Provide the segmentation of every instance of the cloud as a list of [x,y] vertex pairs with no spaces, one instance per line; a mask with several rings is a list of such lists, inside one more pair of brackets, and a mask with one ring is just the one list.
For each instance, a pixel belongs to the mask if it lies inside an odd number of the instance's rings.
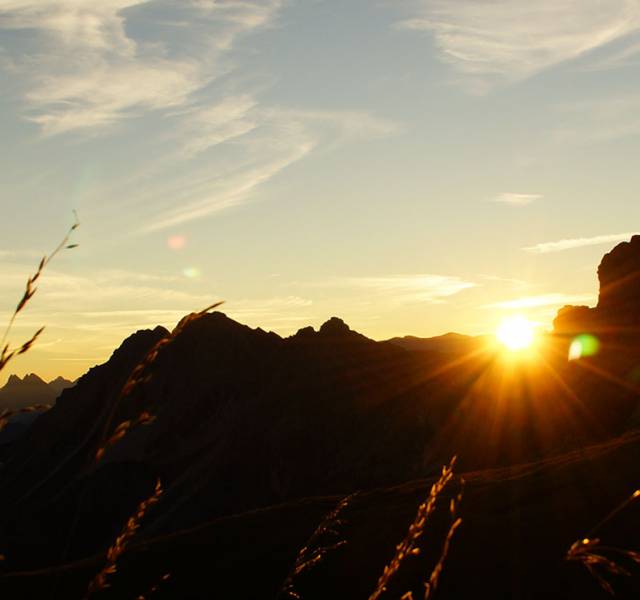
[[572,294],[550,293],[546,294],[522,297],[510,300],[497,302],[485,305],[484,308],[495,308],[511,310],[526,309],[553,306],[561,306],[569,304],[587,304],[595,302],[596,298],[593,294]]
[[189,161],[189,167],[168,186],[165,181],[158,188],[154,182],[157,172],[151,171],[142,186],[154,208],[153,216],[144,217],[140,232],[147,233],[169,228],[240,205],[248,201],[257,187],[263,184],[294,163],[304,158],[316,149],[327,148],[359,139],[368,139],[392,134],[400,130],[394,122],[376,117],[364,111],[309,111],[262,107],[249,93],[211,105],[192,110],[180,116],[181,122],[177,129],[173,143],[176,150],[167,154],[157,169],[161,171],[165,164]]
[[627,39],[626,42],[600,58],[591,62],[583,68],[586,71],[601,71],[613,69],[623,68],[640,64],[640,40],[636,39],[636,36],[632,36],[633,39]]
[[26,29],[40,31],[53,41],[75,48],[80,47],[101,50],[123,45],[122,51],[132,51],[133,48],[128,41],[124,31],[121,11],[127,8],[142,4],[149,0],[103,0],[98,3],[75,0],[0,0],[0,22],[3,29],[25,30]]
[[401,28],[430,32],[443,59],[457,71],[478,84],[488,85],[500,81],[515,81],[525,79],[547,69],[577,58],[640,30],[640,8],[636,0],[540,0],[533,2],[526,0],[455,0],[417,0],[417,9],[414,15],[399,24]]
[[400,304],[420,302],[435,303],[442,303],[449,297],[476,286],[476,284],[455,276],[450,276],[430,274],[411,274],[380,277],[350,277],[338,278],[313,284],[317,287],[340,287],[356,289],[360,294],[365,293],[377,296],[383,296],[389,300]]
[[517,206],[525,206],[532,203],[537,200],[538,200],[544,197],[539,194],[531,194],[519,193],[505,192],[492,199],[493,202],[502,203]]
[[75,130],[104,129],[127,117],[135,116],[138,109],[152,110],[170,108],[184,104],[192,93],[204,83],[197,68],[191,64],[158,60],[148,64],[123,64],[115,68],[110,64],[95,65],[90,74],[43,77],[37,88],[27,93],[26,100],[35,112],[27,118],[41,127],[44,134],[54,135]]
[[[220,299],[215,292],[204,294],[195,290],[199,287],[183,277],[159,273],[148,273],[111,269],[95,269],[89,276],[67,274],[54,270],[48,270],[27,312],[15,325],[16,330],[30,330],[46,323],[47,329],[73,329],[73,336],[64,335],[67,341],[77,339],[79,332],[102,334],[106,339],[118,341],[123,336],[138,329],[153,327],[159,324],[171,328],[185,315],[203,308]],[[288,327],[295,322],[314,319],[310,312],[313,304],[312,300],[296,295],[278,295],[253,299],[226,297],[225,304],[219,309],[232,317],[256,326]],[[16,265],[7,265],[0,274],[0,292],[6,297],[16,290],[16,298],[24,283],[24,277]],[[0,320],[8,320],[11,314],[8,310],[0,314]]]
[[263,105],[244,72],[240,82],[231,80],[236,66],[232,52],[239,38],[275,23],[285,0],[245,0],[241,1],[187,0],[179,2],[167,0],[0,0],[0,30],[29,30],[29,43],[23,48],[6,47],[13,61],[9,76],[23,92],[24,116],[48,136],[72,136],[86,142],[96,135],[116,137],[118,150],[114,158],[113,146],[93,144],[90,152],[106,173],[115,166],[116,177],[97,175],[82,195],[86,202],[99,207],[106,229],[121,229],[122,215],[126,215],[128,230],[146,234],[177,226],[247,203],[260,186],[315,150],[331,148],[339,144],[390,135],[400,130],[396,123],[361,110],[305,110]]
[[[39,284],[38,291],[32,302],[34,307],[46,306],[53,311],[68,314],[72,305],[73,314],[79,311],[111,309],[115,306],[126,305],[128,309],[147,308],[151,299],[158,309],[163,306],[188,312],[209,304],[216,298],[202,294],[198,294],[185,290],[184,279],[168,275],[132,272],[109,269],[92,271],[91,276],[73,275],[64,273],[50,268]],[[0,290],[5,296],[15,290],[16,295],[20,293],[26,277],[21,267],[14,265],[5,265],[0,275]]]
[[[310,311],[313,304],[311,300],[297,296],[277,296],[273,297],[248,299],[229,299],[219,310],[242,323],[252,326],[290,330],[301,322],[309,322],[314,318]],[[97,331],[114,328],[132,331],[142,328],[153,327],[158,324],[171,327],[187,314],[203,307],[199,304],[189,308],[175,309],[139,309],[133,310],[123,309],[82,311],[77,316],[81,322],[79,326],[83,331]]]
[[576,238],[564,239],[552,242],[545,242],[522,248],[524,250],[531,253],[541,254],[557,252],[576,248],[608,244],[629,240],[636,233],[619,233],[619,234],[597,235],[599,236]]
[[[283,4],[282,0],[227,2],[188,0],[177,3],[164,0],[102,0],[95,2],[76,0],[0,0],[0,30],[28,30],[34,41],[18,53],[10,47],[4,48],[16,70],[26,81],[27,91],[25,95],[28,119],[40,125],[45,134],[54,135],[72,131],[106,129],[123,120],[150,110],[166,110],[189,104],[195,94],[229,69],[223,62],[238,37],[271,23]],[[144,22],[146,35],[135,26]]]
[[189,158],[221,144],[252,132],[260,125],[256,113],[259,104],[251,94],[244,94],[225,98],[219,102],[191,110],[184,117],[183,122],[179,129],[177,140],[181,147],[181,153],[185,158]]

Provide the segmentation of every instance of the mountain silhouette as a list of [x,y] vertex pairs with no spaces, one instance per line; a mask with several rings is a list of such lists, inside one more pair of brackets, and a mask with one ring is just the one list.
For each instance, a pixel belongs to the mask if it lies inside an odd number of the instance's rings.
[[[163,328],[140,331],[127,338],[106,363],[91,369],[1,455],[0,550],[6,549],[13,569],[35,569],[89,557],[105,549],[159,477],[167,490],[140,531],[141,540],[182,540],[178,546],[154,545],[159,554],[123,567],[129,585],[141,585],[159,566],[183,573],[174,597],[210,597],[202,577],[215,573],[219,593],[244,598],[268,597],[313,529],[327,507],[349,493],[360,492],[349,513],[356,562],[370,566],[387,560],[372,547],[392,548],[403,534],[404,520],[429,480],[452,455],[458,455],[458,469],[467,472],[475,505],[467,519],[474,523],[473,509],[494,517],[487,523],[477,514],[467,557],[483,553],[481,542],[506,509],[521,535],[536,541],[525,552],[522,540],[516,548],[523,555],[501,556],[510,571],[506,579],[482,557],[478,559],[505,597],[541,597],[512,591],[513,574],[526,569],[543,542],[535,528],[556,527],[553,539],[572,541],[613,497],[640,476],[637,434],[631,433],[638,407],[638,389],[628,376],[629,365],[640,364],[640,352],[629,333],[637,309],[636,280],[640,243],[637,237],[609,253],[600,266],[601,293],[598,307],[564,307],[555,322],[556,330],[543,341],[544,359],[511,364],[487,340],[452,334],[424,340],[408,337],[376,343],[333,316],[317,330],[309,326],[288,337],[243,325],[218,312],[184,320],[173,335]],[[569,362],[567,354],[576,334],[595,333],[602,339],[602,351]],[[133,423],[146,411],[154,421],[133,428],[95,463],[96,451],[121,423]],[[615,454],[618,468],[606,494],[588,476],[594,464],[606,474]],[[264,574],[239,591],[234,588],[243,572],[233,560]],[[505,552],[512,530],[501,524],[492,529],[502,545],[492,543],[493,552]],[[309,597],[337,597],[329,578],[313,585]],[[82,587],[84,567],[69,570],[68,590]],[[136,366],[145,364],[131,393],[123,396],[122,390]],[[575,513],[560,522],[551,512],[565,501]],[[196,550],[204,545],[215,564],[206,566]],[[336,564],[339,573],[349,569],[349,562]],[[273,570],[259,565],[272,556]],[[47,575],[32,582],[46,587]],[[144,363],[152,348],[156,359]]]
[[[22,378],[15,375],[10,375],[5,385],[0,390],[0,412],[7,411],[14,411],[40,405],[52,405],[63,390],[73,385],[69,380],[59,377],[47,383],[38,376],[32,373]],[[7,424],[0,432],[0,457],[3,453],[2,446],[13,442],[23,435],[34,420],[41,414],[41,410],[33,412],[16,414],[10,418]]]
[[434,337],[424,338],[409,335],[401,337],[395,337],[388,340],[390,342],[405,349],[413,351],[420,351],[437,352],[445,354],[456,354],[460,355],[466,353],[476,350],[489,342],[489,336],[472,336],[464,335],[453,332]]
[[14,410],[39,404],[52,404],[62,391],[64,389],[71,386],[72,382],[61,377],[55,379],[48,383],[35,374],[31,373],[22,378],[15,375],[11,375],[4,386],[0,390],[0,410]]

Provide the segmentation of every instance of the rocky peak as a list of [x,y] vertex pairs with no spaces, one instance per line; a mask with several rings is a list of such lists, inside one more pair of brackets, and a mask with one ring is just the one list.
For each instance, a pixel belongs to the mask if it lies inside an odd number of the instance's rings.
[[634,321],[640,319],[640,235],[634,235],[629,242],[622,242],[604,256],[598,268],[598,275],[600,286],[598,306],[598,310],[607,312],[618,317],[631,317]]
[[18,376],[15,374],[11,374],[8,379],[5,385],[5,387],[10,387],[21,384],[22,383],[22,379]]
[[341,319],[337,317],[333,317],[328,320],[321,326],[319,330],[319,334],[324,335],[329,335],[333,336],[340,335],[345,335],[351,333],[351,330],[347,324]]
[[29,386],[47,386],[46,382],[37,375],[33,373],[29,373],[22,379],[18,376],[14,374],[10,375],[5,385],[5,389],[10,388],[22,387]]
[[306,326],[306,327],[299,329],[293,337],[296,338],[309,338],[315,336],[316,333],[314,328],[311,326]]
[[598,305],[594,308],[583,306],[566,306],[560,309],[554,322],[554,331],[564,334],[591,331],[603,331],[615,327],[620,328],[640,322],[640,235],[633,235],[630,241],[620,243],[603,257],[598,268],[599,290]]

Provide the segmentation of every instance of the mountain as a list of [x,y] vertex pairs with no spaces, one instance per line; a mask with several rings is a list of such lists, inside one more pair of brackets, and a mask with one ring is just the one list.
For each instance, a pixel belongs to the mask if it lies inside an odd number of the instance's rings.
[[27,375],[22,379],[15,375],[11,375],[7,381],[4,387],[0,388],[0,410],[14,410],[40,404],[53,404],[62,391],[64,389],[74,384],[70,381],[60,377],[48,383],[47,383],[35,374],[32,373]]
[[392,338],[387,341],[391,343],[410,351],[431,352],[436,352],[444,354],[462,354],[474,351],[489,343],[489,336],[470,336],[452,332],[439,336],[424,338],[409,335],[401,337]]
[[[0,412],[7,410],[11,411],[38,405],[52,405],[63,390],[73,385],[71,381],[59,377],[48,383],[32,373],[27,375],[22,379],[15,375],[11,375],[4,387],[0,388]],[[41,411],[26,413],[14,415],[0,432],[0,446],[14,442],[25,433],[33,421],[40,415]]]
[[[114,524],[130,513],[159,476],[167,487],[160,516],[146,527],[149,535],[179,530],[210,519],[304,497],[349,492],[399,484],[431,474],[456,453],[462,469],[485,468],[541,457],[619,430],[625,417],[614,410],[603,432],[590,422],[602,421],[600,404],[583,415],[596,387],[586,375],[576,372],[574,386],[584,397],[584,406],[553,410],[563,390],[554,380],[535,374],[527,391],[518,384],[509,390],[509,402],[496,394],[505,376],[493,349],[450,360],[437,354],[410,352],[388,342],[373,342],[334,317],[317,331],[307,327],[288,339],[240,324],[217,312],[190,322],[159,353],[147,370],[142,384],[124,400],[118,395],[130,373],[156,343],[167,336],[167,330],[140,331],[127,339],[106,364],[93,368],[59,398],[54,408],[41,416],[15,446],[1,473],[3,513],[12,517],[3,527],[15,560],[34,568],[65,556],[55,554],[60,536],[77,522],[68,557],[81,557],[96,549],[96,542],[114,536]],[[145,409],[157,417],[152,424],[134,429],[108,451],[98,469],[90,468],[101,437],[122,422],[134,420]],[[27,532],[35,517],[42,524],[37,543]],[[496,418],[510,425],[495,436]],[[609,415],[613,405],[607,404],[603,413]]]
[[[372,341],[334,316],[317,330],[307,326],[290,337],[247,327],[218,312],[187,316],[171,334],[162,327],[135,333],[124,341],[105,364],[92,368],[59,398],[3,456],[0,471],[0,548],[10,570],[46,569],[32,581],[48,586],[47,566],[71,563],[55,579],[72,596],[96,569],[91,557],[104,551],[159,477],[166,492],[142,524],[131,562],[121,566],[128,596],[142,593],[164,569],[177,573],[167,597],[207,598],[212,594],[242,598],[272,597],[306,539],[339,498],[358,493],[346,514],[349,549],[337,555],[331,571],[311,583],[309,597],[345,597],[372,587],[368,578],[380,572],[441,465],[457,454],[457,468],[470,483],[464,518],[469,525],[469,545],[452,551],[452,568],[460,579],[449,583],[449,598],[495,589],[498,597],[537,598],[545,584],[569,588],[561,564],[562,552],[637,485],[640,445],[632,427],[639,405],[638,387],[627,375],[628,365],[640,363],[640,347],[619,323],[630,323],[634,310],[630,293],[617,292],[623,299],[612,314],[608,300],[586,314],[596,314],[600,328],[563,328],[564,310],[538,361],[510,361],[480,339],[449,335],[431,340]],[[614,261],[627,267],[600,267],[605,285],[615,290],[634,280],[635,263],[613,250]],[[576,335],[587,332],[600,337],[600,352],[568,362],[567,355]],[[131,428],[95,462],[96,451],[123,428]],[[0,576],[0,588],[17,597],[20,582]],[[597,598],[578,585],[559,597]],[[633,528],[623,527],[612,533],[631,543]],[[551,570],[534,581],[536,560]],[[134,425],[145,412],[153,416],[145,425]],[[549,541],[549,559],[538,557]],[[350,577],[342,596],[339,580]],[[464,564],[476,576],[464,579]],[[135,384],[122,393],[133,372]],[[619,317],[622,305],[630,320]],[[605,327],[609,316],[616,326]]]
[[72,386],[73,382],[60,376],[49,382],[49,387],[53,389],[57,393],[58,397],[62,391],[67,388]]

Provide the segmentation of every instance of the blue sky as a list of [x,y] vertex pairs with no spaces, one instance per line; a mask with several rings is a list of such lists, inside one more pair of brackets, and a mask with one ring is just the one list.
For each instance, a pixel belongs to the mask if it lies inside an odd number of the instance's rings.
[[43,323],[49,326],[38,350],[16,362],[16,370],[75,376],[102,359],[131,331],[158,323],[171,326],[183,314],[224,298],[228,314],[246,323],[286,334],[337,315],[376,340],[402,334],[434,335],[453,330],[469,333],[491,332],[505,313],[519,311],[547,327],[559,305],[596,301],[596,267],[602,254],[637,230],[640,134],[640,5],[637,0],[444,1],[200,0],[0,0],[0,199],[0,269],[4,319],[8,317],[28,271],[62,236],[76,208],[82,223],[76,237],[81,246],[53,263],[30,309],[17,324],[16,339]]

